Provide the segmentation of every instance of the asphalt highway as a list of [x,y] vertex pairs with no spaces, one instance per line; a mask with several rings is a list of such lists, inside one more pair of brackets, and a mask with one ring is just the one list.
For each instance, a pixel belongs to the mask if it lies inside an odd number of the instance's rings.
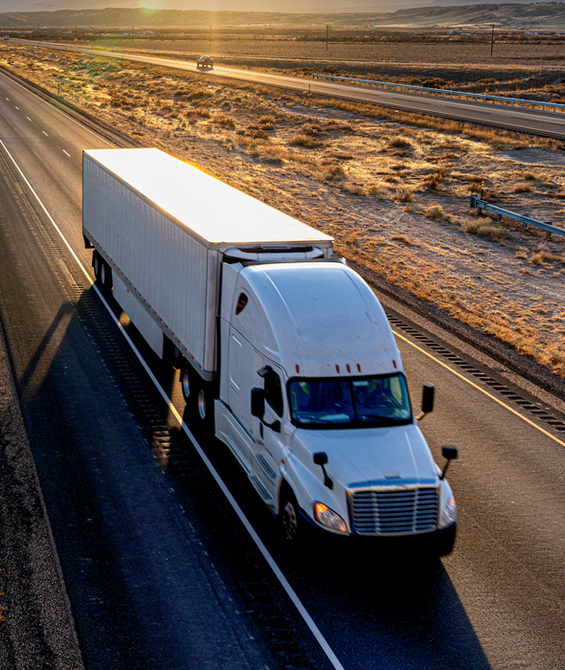
[[[393,322],[407,370],[413,402],[417,407],[424,381],[437,385],[436,409],[421,425],[439,464],[442,445],[457,445],[461,457],[450,466],[449,478],[459,505],[459,538],[452,556],[432,563],[409,556],[399,559],[373,553],[350,555],[338,547],[320,547],[305,555],[288,548],[274,521],[221,443],[180,426],[185,409],[175,373],[162,367],[111,298],[92,288],[91,251],[84,250],[81,229],[81,149],[109,147],[109,142],[5,76],[0,76],[0,190],[4,213],[0,218],[0,311],[16,385],[86,670],[165,670],[191,668],[231,668],[389,670],[534,668],[538,670],[562,670],[565,650],[565,434],[561,429],[562,414],[511,382],[500,365],[487,368],[472,359],[464,366],[411,330]],[[28,667],[49,667],[48,660],[37,658]],[[502,389],[507,387],[524,402],[517,402]]]
[[[352,85],[225,67],[215,65],[214,69],[201,70],[200,75],[216,79],[227,78],[279,87],[302,92],[360,102],[365,102],[407,111],[443,117],[451,119],[561,139],[565,139],[565,114],[482,103],[409,93],[370,89]],[[30,46],[71,51],[108,58],[155,65],[183,71],[196,71],[196,64],[190,62],[158,57],[50,44],[39,42],[13,40],[13,42]]]

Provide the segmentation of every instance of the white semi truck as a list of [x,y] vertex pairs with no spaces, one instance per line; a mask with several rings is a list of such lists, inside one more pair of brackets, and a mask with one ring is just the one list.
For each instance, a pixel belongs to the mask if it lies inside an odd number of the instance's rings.
[[[263,500],[282,521],[287,535],[295,539],[309,530],[346,537],[352,542],[414,545],[439,556],[451,552],[456,535],[456,506],[444,472],[457,450],[444,447],[447,462],[443,472],[436,465],[411,408],[402,360],[384,310],[368,285],[333,254],[332,238],[262,203],[194,167],[156,149],[85,150],[83,156],[83,233],[86,247],[94,247],[93,266],[98,283],[112,294],[154,351],[179,367],[182,390],[189,414],[228,446]],[[425,387],[422,413],[433,409],[433,387]]]

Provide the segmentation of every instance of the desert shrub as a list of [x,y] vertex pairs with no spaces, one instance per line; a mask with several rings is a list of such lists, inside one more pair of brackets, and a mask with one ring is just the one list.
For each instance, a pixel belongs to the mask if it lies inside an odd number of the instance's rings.
[[284,154],[280,150],[280,148],[270,146],[260,152],[260,159],[266,163],[277,164],[282,164],[284,161]]
[[407,246],[420,246],[417,242],[406,236],[402,234],[391,235],[391,240],[404,244]]
[[446,167],[440,167],[435,169],[433,173],[426,175],[422,181],[422,186],[429,190],[437,190],[440,184],[444,179],[447,173]]
[[482,238],[484,238],[499,241],[506,238],[508,234],[505,228],[488,217],[481,217],[474,219],[471,218],[463,220],[461,227],[463,231],[469,234],[474,234]]
[[407,188],[398,190],[395,196],[395,199],[401,202],[414,202],[414,195],[412,190]]
[[524,170],[521,174],[521,176],[524,180],[529,181],[535,181],[538,179],[534,173],[533,172]]
[[263,127],[264,130],[269,130],[274,128],[275,122],[275,117],[271,115],[264,115],[259,119],[258,124]]
[[346,192],[353,195],[359,195],[363,196],[367,195],[367,190],[362,186],[357,184],[347,183],[343,187]]
[[436,220],[440,220],[444,218],[444,213],[443,209],[441,205],[431,205],[426,209],[425,216],[427,218]]
[[302,127],[302,132],[307,135],[314,136],[320,133],[322,129],[319,125],[315,124],[304,124]]
[[[563,255],[556,254],[545,248],[544,246],[540,245],[535,256],[539,258],[539,262],[556,262],[565,263],[565,256]],[[532,258],[532,264],[533,262],[533,256]]]
[[199,107],[194,109],[190,109],[185,112],[185,116],[188,117],[207,119],[211,117],[211,113],[207,110],[203,108]]
[[386,147],[389,148],[395,148],[397,149],[402,148],[407,149],[413,147],[410,141],[402,137],[396,137],[389,141]]
[[378,184],[373,184],[369,185],[368,189],[368,194],[376,197],[379,199],[386,199],[390,194],[390,188],[384,183],[380,183]]
[[512,190],[513,193],[517,194],[531,192],[531,188],[529,186],[525,185],[516,185]]
[[345,177],[345,171],[338,163],[328,165],[323,166],[324,173],[324,177],[323,177],[325,181],[342,181]]
[[269,139],[269,137],[268,133],[261,129],[253,129],[249,131],[248,132],[249,136],[255,139]]
[[200,100],[211,97],[214,95],[214,91],[204,90],[199,90],[189,95],[189,99],[192,100]]
[[292,136],[292,138],[288,141],[288,146],[301,146],[305,148],[314,148],[319,146],[319,142],[312,137],[303,134]]
[[211,120],[211,122],[222,127],[227,128],[235,128],[235,122],[233,118],[222,114],[216,114]]

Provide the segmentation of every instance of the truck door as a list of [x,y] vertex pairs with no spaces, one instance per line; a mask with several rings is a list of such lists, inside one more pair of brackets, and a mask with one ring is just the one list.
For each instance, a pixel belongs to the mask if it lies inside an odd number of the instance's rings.
[[264,360],[265,364],[258,373],[263,377],[265,396],[265,413],[262,422],[259,427],[259,434],[255,448],[253,467],[258,478],[274,501],[278,487],[281,462],[285,457],[285,453],[283,428],[285,412],[285,407],[283,387],[283,371],[270,362]]

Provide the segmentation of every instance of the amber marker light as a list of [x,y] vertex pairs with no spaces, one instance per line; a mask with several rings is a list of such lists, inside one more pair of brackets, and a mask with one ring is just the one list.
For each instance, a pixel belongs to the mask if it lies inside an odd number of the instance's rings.
[[329,530],[339,533],[348,533],[345,521],[336,513],[323,503],[314,503],[314,517],[317,522]]

